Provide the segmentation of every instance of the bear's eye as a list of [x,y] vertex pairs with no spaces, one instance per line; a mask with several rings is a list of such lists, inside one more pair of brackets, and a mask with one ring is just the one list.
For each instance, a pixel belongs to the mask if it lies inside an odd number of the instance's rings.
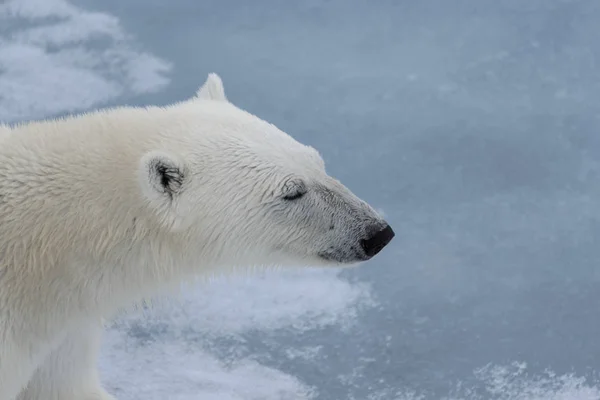
[[283,199],[287,201],[291,201],[296,200],[302,197],[307,192],[303,191],[298,191],[291,193],[284,196],[283,195]]
[[285,194],[281,198],[286,201],[291,201],[296,200],[302,197],[306,194],[307,190],[303,182],[293,181],[288,181],[285,185],[284,190]]

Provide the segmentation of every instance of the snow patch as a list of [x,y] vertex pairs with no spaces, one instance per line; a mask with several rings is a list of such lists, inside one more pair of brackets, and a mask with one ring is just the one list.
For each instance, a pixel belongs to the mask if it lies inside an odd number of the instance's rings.
[[46,116],[66,112],[75,112],[103,105],[118,97],[158,91],[170,83],[167,75],[171,68],[171,64],[136,48],[133,40],[120,26],[118,19],[108,14],[82,10],[63,0],[9,0],[0,6],[0,25],[9,29],[0,31],[0,121],[9,122]]

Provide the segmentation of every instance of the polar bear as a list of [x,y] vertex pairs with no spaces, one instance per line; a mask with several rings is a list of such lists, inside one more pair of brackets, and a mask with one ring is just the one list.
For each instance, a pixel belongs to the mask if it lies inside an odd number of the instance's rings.
[[334,266],[349,265],[370,259],[392,240],[394,231],[376,212],[325,171],[323,160],[316,150],[297,141],[269,123],[233,105],[225,95],[220,77],[212,73],[192,98],[166,107],[116,108],[66,118],[1,127],[2,139],[0,154],[0,400],[72,400],[113,399],[101,386],[95,365],[102,329],[101,321],[123,307],[172,288],[185,279],[252,266]]

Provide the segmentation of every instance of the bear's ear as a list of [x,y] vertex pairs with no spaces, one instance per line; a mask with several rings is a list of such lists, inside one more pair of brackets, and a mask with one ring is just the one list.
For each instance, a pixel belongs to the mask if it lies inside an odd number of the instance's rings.
[[210,73],[207,78],[205,82],[198,90],[196,94],[197,98],[208,100],[223,101],[227,101],[222,81],[220,77],[215,73]]
[[147,195],[163,197],[169,200],[173,200],[182,190],[186,178],[185,165],[179,160],[168,154],[156,151],[152,151],[142,157],[141,164],[142,182],[151,193],[147,193]]
[[180,159],[164,152],[152,151],[143,156],[140,161],[138,176],[142,191],[144,196],[163,224],[172,229],[176,229],[182,224],[186,217],[186,201],[181,197],[185,191],[190,178],[190,174],[187,165]]

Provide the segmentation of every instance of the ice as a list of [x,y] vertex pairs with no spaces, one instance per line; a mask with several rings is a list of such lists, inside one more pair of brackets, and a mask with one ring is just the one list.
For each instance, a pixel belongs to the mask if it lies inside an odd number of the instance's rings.
[[170,63],[137,48],[133,39],[122,29],[117,18],[108,14],[86,11],[62,0],[9,0],[0,5],[0,27],[8,27],[7,31],[0,30],[0,121],[9,122],[68,112],[80,111],[106,104],[116,98],[161,90],[169,81]]
[[[352,324],[358,309],[373,307],[376,303],[371,299],[368,287],[360,284],[352,285],[340,278],[338,270],[283,270],[257,272],[249,276],[216,278],[212,281],[184,288],[181,296],[174,299],[159,299],[148,308],[118,319],[110,329],[103,363],[109,385],[126,396],[133,394],[130,387],[135,387],[135,396],[174,396],[178,399],[312,399],[316,390],[292,376],[266,366],[244,354],[248,352],[245,334],[258,331],[267,339],[270,332],[291,329],[298,334],[304,331],[331,326]],[[314,361],[320,350],[320,346],[288,349],[287,358]],[[230,338],[224,350],[219,343],[224,338]],[[172,393],[175,384],[178,392]]]
[[600,81],[598,77],[600,3],[594,0],[427,0],[417,1],[313,0],[302,2],[223,0],[103,0],[0,0],[0,121],[12,122],[129,103],[164,104],[190,97],[211,71],[221,74],[230,100],[272,122],[323,153],[329,171],[384,214],[396,231],[396,239],[375,260],[350,271],[305,269],[254,272],[184,285],[180,297],[157,300],[154,305],[123,315],[108,325],[100,364],[104,383],[121,399],[359,400],[600,400],[599,286],[600,234]]
[[[528,373],[526,364],[521,362],[514,362],[508,365],[486,365],[473,371],[477,384],[473,386],[465,385],[460,382],[454,384],[454,388],[448,394],[437,396],[411,391],[390,389],[378,391],[367,395],[366,400],[423,400],[435,398],[441,400],[596,400],[600,398],[600,381],[596,379],[590,382],[585,378],[570,374],[559,375],[552,371],[548,370],[543,373],[533,375]],[[352,397],[348,400],[360,400]]]
[[254,329],[269,330],[292,328],[299,333],[304,331],[332,325],[342,326],[352,324],[359,308],[370,308],[376,304],[369,291],[369,286],[362,284],[351,284],[339,278],[340,271],[336,269],[328,270],[314,270],[257,271],[253,274],[242,276],[217,278],[206,284],[185,289],[183,298],[179,301],[161,309],[154,308],[153,315],[165,322],[184,321],[200,330],[213,334],[224,335],[240,333]]
[[[533,400],[591,400],[600,398],[600,387],[598,381],[589,382],[584,378],[571,374],[558,375],[552,371],[546,371],[542,374],[532,376],[527,373],[526,364],[516,362],[507,366],[487,365],[474,371],[474,375],[483,383],[485,388],[482,395],[468,394],[466,399],[488,399]],[[459,400],[465,398],[452,396],[447,400]],[[470,390],[465,392],[474,392]]]
[[249,359],[228,363],[220,360],[200,347],[187,346],[180,341],[161,342],[153,345],[140,345],[139,340],[130,338],[117,331],[109,331],[108,338],[109,346],[102,360],[104,376],[111,391],[122,400],[144,398],[154,399],[201,400],[304,400],[313,398],[313,389],[305,385],[296,378]]

